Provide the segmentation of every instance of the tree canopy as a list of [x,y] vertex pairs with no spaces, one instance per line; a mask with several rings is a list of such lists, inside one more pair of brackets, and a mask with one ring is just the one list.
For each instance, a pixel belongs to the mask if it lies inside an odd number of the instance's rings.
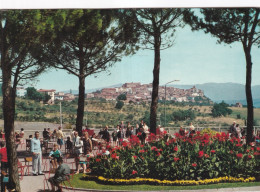
[[185,17],[185,21],[191,25],[193,30],[198,30],[202,29],[205,33],[209,33],[218,38],[218,42],[222,43],[230,44],[236,42],[241,42],[243,47],[244,52],[246,61],[246,83],[245,87],[247,103],[247,145],[251,142],[253,138],[253,128],[254,120],[253,101],[251,88],[252,76],[252,62],[251,51],[253,44],[259,47],[260,43],[260,8],[222,8],[220,9],[212,8],[210,9],[201,9],[201,14],[197,14],[197,15],[192,12]]
[[161,50],[166,49],[172,46],[174,42],[174,34],[177,28],[183,26],[183,17],[186,11],[185,9],[135,9],[130,11],[129,15],[133,18],[129,20],[136,24],[136,28],[139,32],[139,39],[140,47],[145,49],[149,49],[154,51],[154,58],[153,81],[152,100],[151,104],[150,115],[150,124],[151,128],[150,131],[155,134],[156,134],[157,109],[158,101],[159,80],[160,68],[160,64],[161,60],[160,53]]

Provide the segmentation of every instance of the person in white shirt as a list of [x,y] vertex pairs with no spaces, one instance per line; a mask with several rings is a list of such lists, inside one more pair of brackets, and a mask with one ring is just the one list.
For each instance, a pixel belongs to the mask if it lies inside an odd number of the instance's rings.
[[79,172],[79,158],[80,154],[84,153],[83,152],[82,148],[83,146],[83,142],[79,136],[78,137],[78,132],[76,131],[75,130],[74,135],[73,141],[74,151],[76,166],[76,170],[77,170],[75,174],[78,174]]

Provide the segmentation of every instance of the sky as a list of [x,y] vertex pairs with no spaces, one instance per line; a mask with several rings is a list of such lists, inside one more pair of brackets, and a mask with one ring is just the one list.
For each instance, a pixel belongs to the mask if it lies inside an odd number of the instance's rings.
[[[217,38],[213,37],[209,34],[199,31],[192,32],[189,26],[185,26],[184,28],[179,28],[176,32],[176,39],[174,44],[171,48],[161,51],[160,85],[163,85],[168,82],[174,80],[178,80],[180,81],[173,84],[189,85],[200,84],[212,82],[219,83],[225,83],[229,82],[236,83],[245,84],[246,72],[246,64],[242,44],[240,43],[234,43],[230,45],[222,44],[217,44]],[[124,57],[121,62],[116,63],[110,68],[108,72],[102,72],[86,78],[86,89],[90,89],[106,87],[113,85],[129,82],[139,82],[143,84],[152,83],[153,79],[154,52],[151,50],[139,50],[135,55]],[[38,81],[34,84],[37,89],[55,89],[56,91],[77,90],[78,88],[78,78],[69,74],[63,70],[51,70],[39,76]],[[252,85],[260,85],[260,55],[259,53],[260,49],[255,46],[251,52],[253,64]]]

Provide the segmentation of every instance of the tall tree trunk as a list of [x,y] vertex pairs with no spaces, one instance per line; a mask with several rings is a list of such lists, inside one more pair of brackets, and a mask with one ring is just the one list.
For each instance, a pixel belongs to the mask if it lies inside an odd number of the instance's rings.
[[78,105],[77,114],[76,125],[76,129],[81,137],[82,134],[82,130],[84,114],[85,97],[85,76],[80,76],[79,79],[79,90]]
[[244,49],[246,58],[246,84],[245,89],[246,93],[247,105],[247,136],[246,141],[247,139],[247,144],[251,143],[252,141],[253,126],[254,120],[253,101],[251,88],[252,70],[252,62],[251,57],[250,50],[251,49],[248,48]]
[[3,105],[4,125],[5,135],[8,159],[9,173],[9,179],[10,187],[16,190],[14,191],[20,192],[20,186],[19,179],[17,161],[18,163],[17,154],[15,141],[14,128],[15,104],[15,92],[16,88],[12,89],[11,84],[11,71],[7,64],[6,63],[2,63],[2,68],[3,82],[2,86],[3,100]]
[[158,101],[159,80],[160,64],[160,51],[159,36],[158,36],[154,38],[155,40],[154,51],[155,55],[154,60],[153,79],[153,85],[152,96],[152,100],[150,114],[150,132],[156,134],[157,113]]

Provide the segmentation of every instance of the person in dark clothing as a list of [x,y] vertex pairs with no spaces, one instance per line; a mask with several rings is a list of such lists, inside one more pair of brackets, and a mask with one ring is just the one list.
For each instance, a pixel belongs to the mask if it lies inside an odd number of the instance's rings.
[[84,133],[83,144],[83,151],[84,155],[86,155],[90,153],[91,151],[92,153],[92,142],[90,138],[89,137],[88,132],[86,132]]
[[108,131],[108,126],[106,126],[103,131],[100,132],[100,135],[102,135],[102,139],[103,139],[107,142],[111,141],[110,140],[110,133]]
[[229,133],[231,134],[230,137],[232,138],[233,137],[237,137],[236,124],[235,120],[232,125],[230,127]]
[[49,140],[49,133],[46,128],[44,128],[43,135],[44,140]]
[[61,182],[66,181],[70,176],[70,167],[66,164],[63,163],[63,160],[60,156],[57,160],[57,161],[59,165],[59,166],[55,173],[54,177],[49,178],[49,180],[48,180],[51,184],[52,191],[55,191],[55,186],[59,188],[58,189],[57,192],[61,192],[62,191]]
[[139,125],[139,128],[143,128],[144,124],[144,123],[142,119]]
[[141,128],[139,133],[138,134],[138,138],[140,139],[141,143],[141,144],[145,144],[146,133],[145,133],[143,128]]
[[126,133],[126,138],[130,138],[132,134],[131,129],[129,128],[127,128]]

